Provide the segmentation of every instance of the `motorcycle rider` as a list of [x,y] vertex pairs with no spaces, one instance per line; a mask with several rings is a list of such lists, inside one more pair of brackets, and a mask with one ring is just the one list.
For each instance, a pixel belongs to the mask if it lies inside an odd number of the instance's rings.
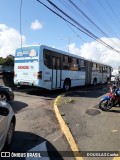
[[120,80],[119,76],[117,76],[115,81],[117,88],[120,88]]

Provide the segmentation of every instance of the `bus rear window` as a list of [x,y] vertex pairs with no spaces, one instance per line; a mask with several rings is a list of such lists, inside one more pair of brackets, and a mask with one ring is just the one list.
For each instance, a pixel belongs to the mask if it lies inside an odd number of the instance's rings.
[[22,49],[17,49],[16,52],[15,56],[16,58],[19,57],[32,57],[30,58],[38,56],[38,52],[37,49],[31,48],[24,48]]

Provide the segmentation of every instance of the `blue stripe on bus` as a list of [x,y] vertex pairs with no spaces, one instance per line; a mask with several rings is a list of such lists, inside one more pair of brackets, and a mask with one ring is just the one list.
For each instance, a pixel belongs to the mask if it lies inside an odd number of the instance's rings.
[[27,60],[15,60],[15,63],[21,63],[30,62],[34,62],[39,60],[37,59],[31,59]]

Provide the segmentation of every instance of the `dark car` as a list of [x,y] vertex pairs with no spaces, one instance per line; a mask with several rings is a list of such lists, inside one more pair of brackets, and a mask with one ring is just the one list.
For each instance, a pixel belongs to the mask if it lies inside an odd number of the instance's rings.
[[13,110],[11,106],[11,105],[4,101],[0,101],[0,152],[4,147],[4,150],[8,150],[10,147],[12,143],[14,135],[15,126],[16,122],[16,118]]
[[11,88],[9,87],[0,85],[0,101],[4,101],[8,102],[9,101],[13,101],[14,99],[14,94]]

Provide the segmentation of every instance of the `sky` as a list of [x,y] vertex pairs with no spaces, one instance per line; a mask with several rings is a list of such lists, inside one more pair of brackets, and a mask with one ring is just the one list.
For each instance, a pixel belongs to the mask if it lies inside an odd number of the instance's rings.
[[[0,57],[5,57],[10,54],[14,55],[16,49],[22,45],[43,44],[65,51],[90,59],[95,60],[99,62],[107,64],[112,66],[115,72],[117,72],[118,67],[120,64],[120,53],[111,50],[98,42],[97,40],[101,40],[103,41],[118,51],[120,51],[120,9],[120,0],[50,0],[63,11],[72,19],[67,18],[56,9],[46,0],[40,0],[40,1],[65,18],[75,25],[77,28],[74,27],[53,13],[41,4],[36,0],[1,0],[0,3]],[[88,30],[97,37],[97,39],[93,39],[78,29],[82,26],[88,31]],[[72,1],[74,4],[73,6]]]

